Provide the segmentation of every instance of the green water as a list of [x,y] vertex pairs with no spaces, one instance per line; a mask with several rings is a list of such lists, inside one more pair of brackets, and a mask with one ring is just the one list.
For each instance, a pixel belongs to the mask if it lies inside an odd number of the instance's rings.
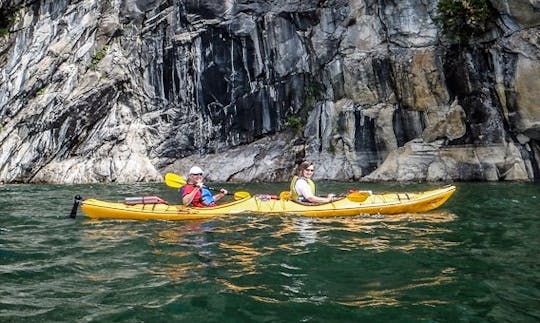
[[[160,184],[116,185],[3,185],[0,190],[0,322],[533,322],[540,322],[540,259],[537,255],[540,245],[540,184],[482,184],[462,183],[453,197],[441,209],[424,214],[392,216],[383,215],[322,219],[291,217],[242,216],[193,222],[90,220],[80,213],[75,220],[65,218],[70,212],[74,195],[114,200],[129,196],[157,194],[171,201],[176,199],[174,192]],[[432,188],[434,185],[362,184],[362,188],[380,191],[414,191]],[[286,184],[262,185],[226,185],[226,189],[273,193],[286,189]],[[324,183],[325,192],[343,192],[352,187],[350,183]]]

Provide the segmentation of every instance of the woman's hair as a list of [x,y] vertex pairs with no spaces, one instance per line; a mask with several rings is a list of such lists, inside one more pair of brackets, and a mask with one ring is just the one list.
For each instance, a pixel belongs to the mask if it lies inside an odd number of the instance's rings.
[[298,165],[296,173],[297,176],[303,176],[303,171],[308,168],[308,167],[313,165],[313,162],[309,161],[305,161]]

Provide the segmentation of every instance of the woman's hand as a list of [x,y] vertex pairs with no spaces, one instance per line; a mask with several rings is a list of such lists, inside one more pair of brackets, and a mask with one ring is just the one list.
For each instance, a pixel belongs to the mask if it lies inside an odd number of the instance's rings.
[[202,189],[204,187],[204,183],[202,179],[201,180],[196,182],[194,185],[200,189]]

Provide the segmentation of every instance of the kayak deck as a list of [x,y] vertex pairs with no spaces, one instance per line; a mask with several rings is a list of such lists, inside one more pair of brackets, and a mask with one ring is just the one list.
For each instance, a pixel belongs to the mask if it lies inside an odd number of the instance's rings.
[[314,205],[307,205],[284,199],[265,199],[257,195],[211,207],[203,208],[188,207],[181,205],[171,205],[163,203],[149,204],[139,204],[129,205],[124,203],[103,201],[95,199],[86,199],[81,202],[81,208],[86,215],[91,218],[101,218],[147,220],[187,220],[204,219],[225,216],[245,214],[285,215],[285,214],[316,217],[351,216],[362,214],[391,214],[425,212],[435,209],[445,203],[456,190],[456,186],[447,186],[442,188],[416,193],[389,193],[371,194],[361,202],[347,197],[329,203]]

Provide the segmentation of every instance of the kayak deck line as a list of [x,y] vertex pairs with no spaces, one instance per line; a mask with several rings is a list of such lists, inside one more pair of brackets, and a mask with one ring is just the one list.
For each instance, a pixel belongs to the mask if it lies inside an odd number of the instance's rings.
[[[251,214],[260,215],[294,215],[316,217],[351,216],[362,214],[392,214],[426,212],[443,205],[454,193],[457,187],[450,185],[444,187],[416,193],[406,192],[371,193],[360,202],[352,198],[344,197],[328,203],[313,205],[307,205],[287,199],[267,199],[265,194],[261,195],[247,196],[241,199],[205,208],[188,207],[183,205],[173,205],[166,203],[128,204],[120,202],[110,202],[94,199],[80,199],[79,203],[84,214],[91,218],[102,218],[148,220],[180,220],[203,219],[231,215]],[[76,209],[77,200],[75,198],[74,209]]]

